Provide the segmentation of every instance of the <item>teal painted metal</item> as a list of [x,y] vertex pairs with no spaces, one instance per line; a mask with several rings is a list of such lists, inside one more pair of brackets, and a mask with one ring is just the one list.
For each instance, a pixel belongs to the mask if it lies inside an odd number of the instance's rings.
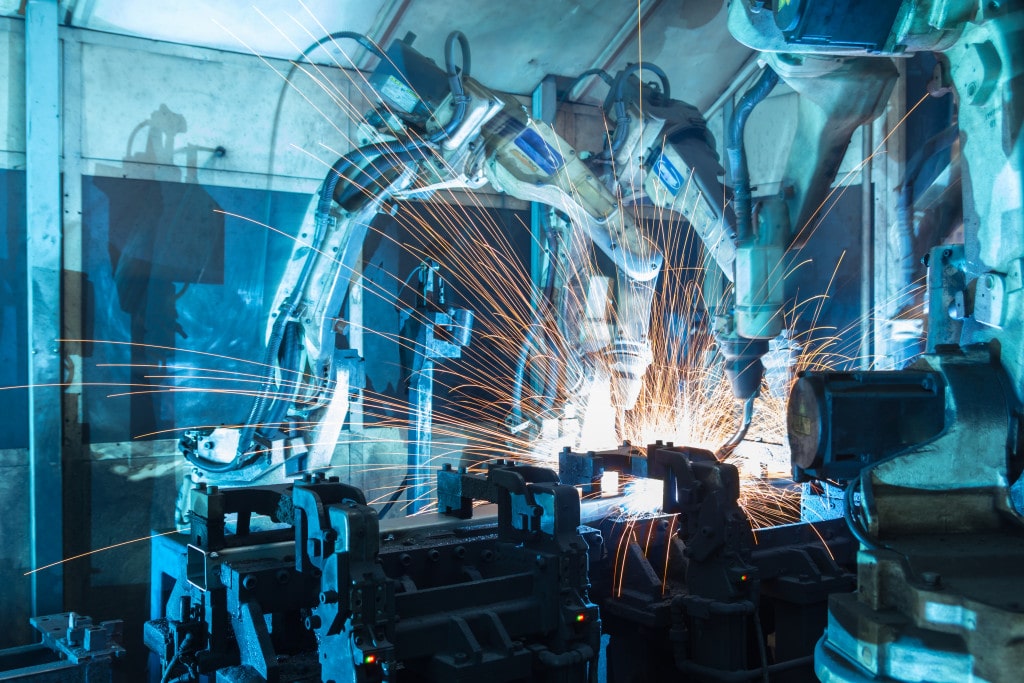
[[[540,303],[540,294],[543,288],[544,274],[548,258],[544,222],[544,213],[550,210],[546,205],[536,202],[531,202],[531,276],[534,287],[532,300],[535,307]],[[550,75],[545,77],[532,93],[531,100],[531,118],[553,125],[557,110],[557,96],[556,77]]]
[[[25,9],[26,58],[25,62],[26,96],[26,222],[29,373],[28,380],[31,529],[31,563],[34,570],[62,559],[63,543],[62,446],[61,391],[59,386],[62,367],[58,342],[61,317],[61,253],[62,245],[60,179],[60,45],[58,35],[58,0],[28,0]],[[32,574],[32,614],[49,614],[63,611],[63,571],[60,564]]]

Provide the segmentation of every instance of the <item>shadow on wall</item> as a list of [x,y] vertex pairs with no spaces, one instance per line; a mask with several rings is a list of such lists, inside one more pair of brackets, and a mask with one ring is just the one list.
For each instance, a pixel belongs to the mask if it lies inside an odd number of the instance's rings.
[[[190,336],[180,323],[176,304],[192,284],[224,284],[224,217],[212,196],[197,181],[196,148],[189,146],[175,150],[175,137],[188,131],[185,118],[162,105],[147,121],[139,124],[129,137],[124,167],[132,173],[117,174],[114,168],[109,175],[132,175],[132,179],[102,176],[94,180],[109,202],[108,251],[119,308],[130,317],[131,367],[129,382],[134,386],[145,384],[154,366],[165,366],[178,339]],[[130,400],[130,431],[134,436],[157,431],[160,417],[173,422],[173,414],[160,416],[154,393],[135,393]],[[184,177],[174,162],[175,152],[184,151],[188,156]],[[137,137],[142,130],[147,133],[143,151],[132,151]]]

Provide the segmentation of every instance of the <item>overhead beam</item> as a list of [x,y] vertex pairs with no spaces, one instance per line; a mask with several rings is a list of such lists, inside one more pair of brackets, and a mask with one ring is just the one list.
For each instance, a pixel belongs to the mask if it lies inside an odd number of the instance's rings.
[[[61,266],[62,234],[61,227],[60,126],[58,0],[28,0],[25,9],[26,173],[27,345],[29,351],[28,402],[29,416],[30,534],[32,570],[59,562],[62,558],[63,540],[61,376],[62,367],[58,345],[61,319]],[[31,574],[32,613],[37,616],[63,611],[63,569],[58,565]]]
[[[661,4],[663,0],[640,0],[637,4],[637,8],[621,26],[602,52],[594,60],[590,69],[601,69],[607,71],[616,64],[632,41],[635,35],[641,33],[643,27]],[[590,81],[580,94],[579,99],[583,99],[594,85],[595,81]],[[638,37],[642,39],[642,34]]]

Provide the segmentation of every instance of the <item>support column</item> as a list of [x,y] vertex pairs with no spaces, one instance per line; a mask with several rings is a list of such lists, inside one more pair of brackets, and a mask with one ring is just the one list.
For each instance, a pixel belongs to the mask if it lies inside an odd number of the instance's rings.
[[[548,259],[547,244],[544,227],[544,214],[550,209],[546,205],[536,202],[531,202],[531,277],[534,287],[531,301],[535,307],[540,305],[540,295],[543,288],[544,274]],[[553,126],[557,110],[557,84],[555,76],[547,75],[533,91],[531,99],[531,117]]]
[[[25,6],[26,63],[26,173],[27,319],[29,359],[28,393],[31,521],[30,525],[31,561],[33,569],[62,560],[63,539],[62,450],[61,391],[62,369],[59,346],[61,315],[61,207],[60,148],[58,2],[54,0],[28,0]],[[31,575],[32,615],[63,612],[63,568],[58,565]]]
[[869,123],[861,127],[862,135],[862,152],[864,166],[861,171],[861,255],[860,330],[861,344],[859,353],[861,370],[869,370],[873,367],[874,303],[873,291],[874,269],[874,217],[873,164],[873,124]]
[[872,164],[875,202],[874,223],[874,276],[873,301],[874,329],[873,370],[895,369],[891,340],[893,329],[892,321],[897,312],[900,290],[899,281],[894,272],[899,266],[893,256],[889,236],[890,228],[897,223],[897,188],[905,168],[905,134],[901,123],[907,111],[905,75],[906,66],[903,60],[896,60],[899,78],[894,88],[885,114],[876,120],[873,135],[876,147],[884,143],[878,151]]

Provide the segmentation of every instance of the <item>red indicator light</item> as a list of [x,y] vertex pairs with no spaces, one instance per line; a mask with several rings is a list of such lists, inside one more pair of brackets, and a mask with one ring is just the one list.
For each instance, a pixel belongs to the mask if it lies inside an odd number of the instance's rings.
[[576,620],[579,624],[585,621],[585,614],[579,614],[576,616]]
[[364,664],[374,664],[376,661],[376,656],[372,654],[369,654],[364,657]]

